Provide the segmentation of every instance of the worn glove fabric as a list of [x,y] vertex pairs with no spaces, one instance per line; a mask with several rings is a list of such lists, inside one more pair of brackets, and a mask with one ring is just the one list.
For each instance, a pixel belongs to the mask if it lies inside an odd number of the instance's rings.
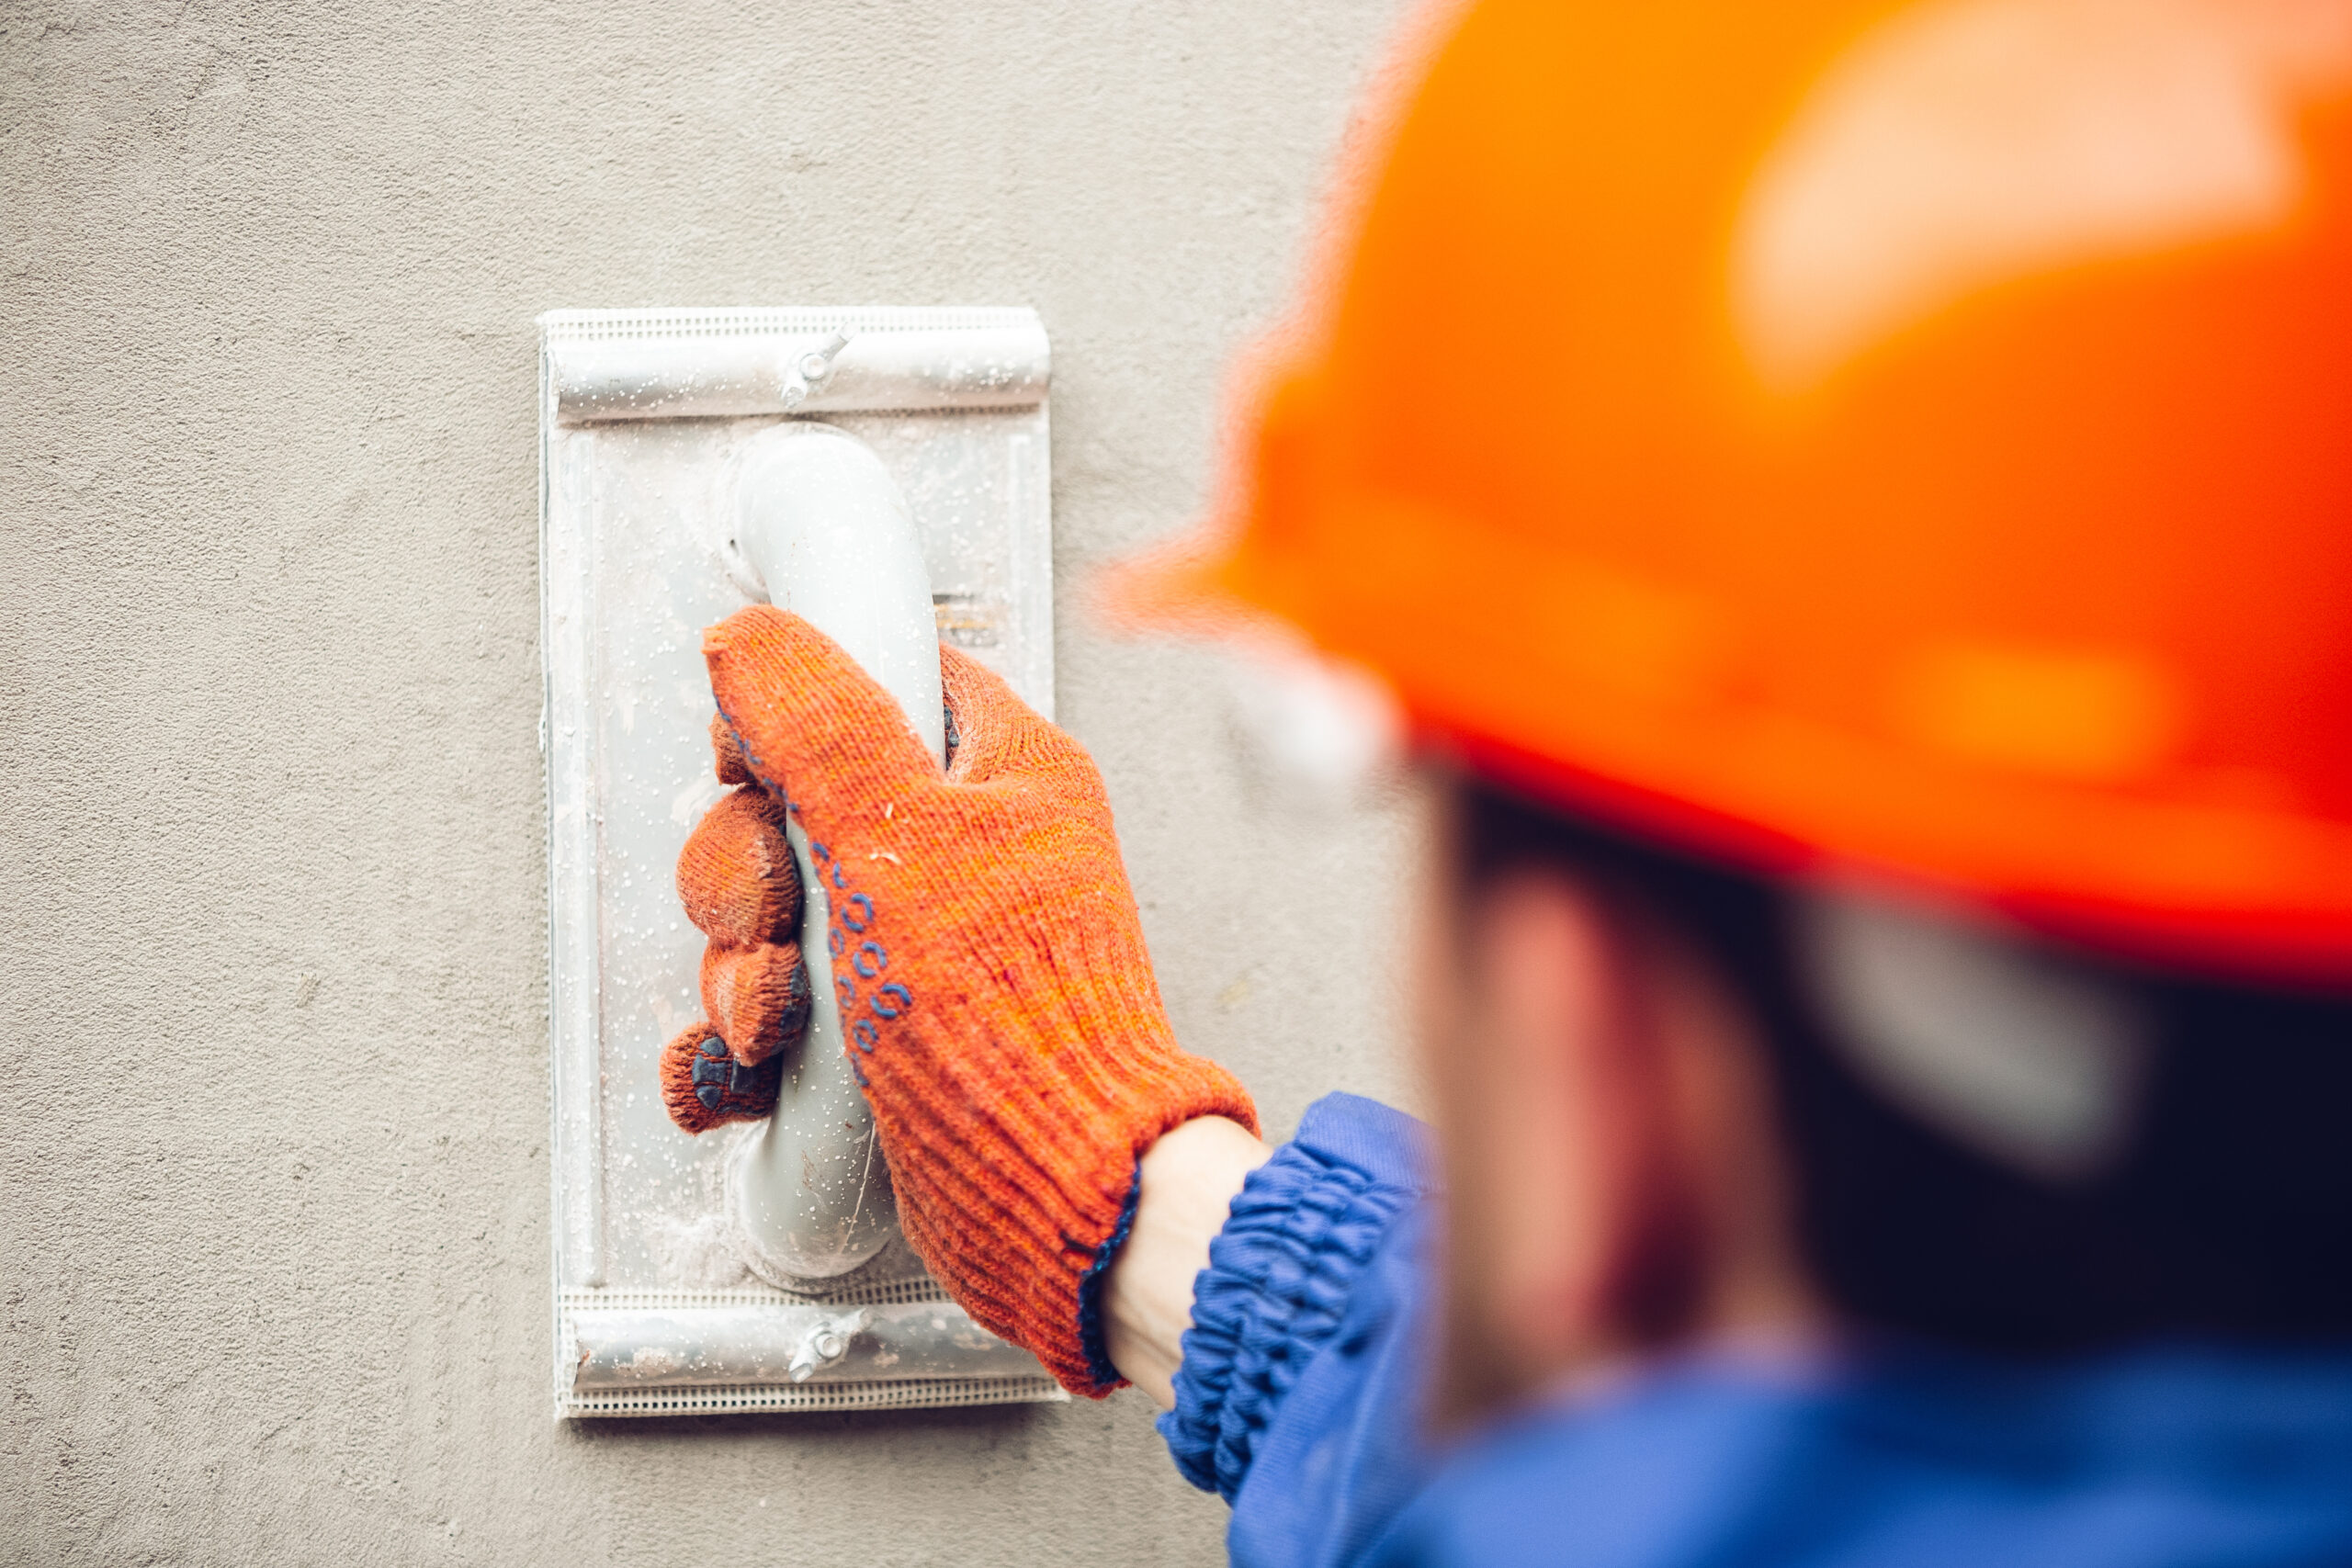
[[706,1022],[698,1022],[668,1042],[662,1054],[660,1077],[664,1105],[674,1122],[689,1134],[698,1134],[733,1121],[757,1121],[773,1113],[779,1097],[784,1057],[775,1055],[758,1066],[745,1066],[731,1055],[723,1038]]
[[[1080,746],[1030,710],[994,675],[950,648],[941,649],[954,754],[944,776],[888,694],[821,633],[790,614],[763,605],[741,612],[706,634],[705,650],[720,716],[752,778],[801,821],[830,897],[829,951],[850,1055],[872,1107],[910,1241],[954,1298],[988,1329],[1031,1350],[1073,1392],[1100,1395],[1121,1382],[1102,1353],[1097,1287],[1132,1217],[1138,1158],[1165,1132],[1194,1117],[1219,1114],[1257,1129],[1250,1098],[1226,1070],[1177,1046],[1159,999],[1099,774]],[[751,893],[766,853],[702,854],[679,874],[689,909],[759,908],[757,919],[728,925],[731,939],[775,927],[774,908]],[[767,970],[706,966],[706,998],[713,1019],[764,1019],[764,997],[739,999]]]
[[803,897],[797,870],[785,836],[783,808],[751,779],[725,727],[713,722],[719,780],[741,786],[708,810],[682,850],[677,874],[679,895],[688,916],[707,939],[700,972],[706,1018],[673,1038],[662,1052],[661,1076],[664,1103],[676,1124],[695,1134],[731,1121],[758,1119],[772,1113],[781,1082],[781,1052],[805,1032],[810,1010],[808,984],[797,937]]

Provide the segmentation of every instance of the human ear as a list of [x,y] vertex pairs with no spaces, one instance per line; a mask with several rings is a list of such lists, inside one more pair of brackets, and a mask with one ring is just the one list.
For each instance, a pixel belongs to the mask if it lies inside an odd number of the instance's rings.
[[1452,1018],[1424,1020],[1434,1055],[1428,1065],[1446,1151],[1449,1198],[1447,1367],[1441,1406],[1456,1418],[1513,1401],[1611,1354],[1670,1335],[1687,1320],[1699,1295],[1700,1240],[1678,1126],[1676,1074],[1653,989],[1662,975],[1643,931],[1601,896],[1563,872],[1543,868],[1515,871],[1462,897],[1453,950]]

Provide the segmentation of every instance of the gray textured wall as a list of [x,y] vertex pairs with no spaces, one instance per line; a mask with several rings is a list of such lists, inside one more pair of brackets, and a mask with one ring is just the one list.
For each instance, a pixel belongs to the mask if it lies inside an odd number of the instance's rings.
[[12,1562],[1198,1562],[1219,1555],[1225,1511],[1173,1477],[1138,1399],[1007,1411],[576,1425],[549,1422],[544,916],[535,507],[534,312],[554,305],[884,302],[1033,303],[1053,331],[1062,712],[1109,775],[1166,989],[1183,1034],[1243,1071],[1279,1129],[1327,1087],[1395,1093],[1392,892],[1413,830],[1408,809],[1306,822],[1256,802],[1207,656],[1097,637],[1068,591],[1089,565],[1182,522],[1203,492],[1225,355],[1285,296],[1327,161],[1391,18],[1388,0],[1130,4],[379,4],[305,7],[0,3],[0,1558]]

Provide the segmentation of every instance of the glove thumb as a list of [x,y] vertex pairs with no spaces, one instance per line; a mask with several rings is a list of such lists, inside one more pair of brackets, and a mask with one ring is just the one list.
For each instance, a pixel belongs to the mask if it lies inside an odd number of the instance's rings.
[[840,831],[940,777],[938,764],[912,730],[894,698],[831,639],[803,618],[774,606],[758,605],[742,610],[704,633],[704,652],[720,719],[732,731],[744,763],[763,789],[797,812],[819,836]]

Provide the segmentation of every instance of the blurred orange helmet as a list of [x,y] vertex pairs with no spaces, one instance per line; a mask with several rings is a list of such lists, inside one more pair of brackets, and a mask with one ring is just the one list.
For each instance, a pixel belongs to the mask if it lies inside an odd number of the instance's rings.
[[1489,773],[1617,824],[1777,874],[1859,873],[1953,892],[2111,952],[2267,976],[2352,982],[2352,0],[1486,0],[1453,22],[1366,186],[1350,257],[1249,399],[1250,430],[1214,541],[1136,568],[1118,597],[1148,617],[1238,601],[1385,678],[1418,729]]

